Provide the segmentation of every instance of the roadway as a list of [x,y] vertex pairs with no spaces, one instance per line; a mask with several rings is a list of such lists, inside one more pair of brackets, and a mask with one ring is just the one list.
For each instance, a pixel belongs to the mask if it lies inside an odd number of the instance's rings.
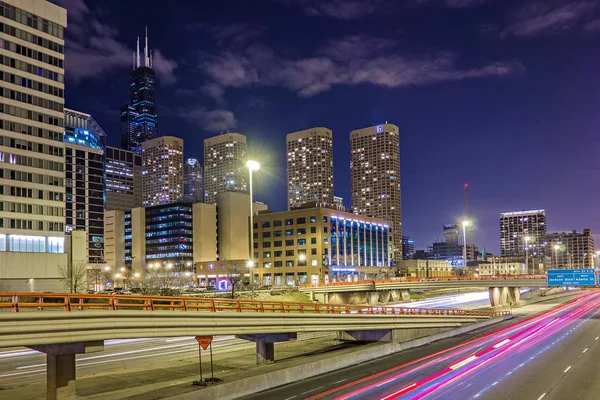
[[545,399],[600,399],[600,370],[597,366],[600,358],[600,291],[587,293],[571,302],[537,315],[506,322],[475,333],[434,343],[422,348],[409,350],[401,353],[247,397],[243,400],[274,399],[300,400],[335,399],[378,399],[382,400],[401,399]]

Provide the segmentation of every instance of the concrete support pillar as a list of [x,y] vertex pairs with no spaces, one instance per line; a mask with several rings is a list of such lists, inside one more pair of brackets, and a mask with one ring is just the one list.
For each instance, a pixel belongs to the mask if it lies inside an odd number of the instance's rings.
[[237,338],[250,341],[255,342],[256,346],[256,358],[257,364],[263,364],[265,363],[274,362],[274,343],[288,341],[297,339],[297,333],[284,333],[282,334],[278,334],[236,335]]
[[501,287],[500,289],[499,287],[500,293],[500,305],[507,305],[509,300],[509,291],[507,287]]
[[268,342],[263,339],[256,340],[256,364],[262,364],[272,362],[274,362],[274,342]]
[[402,290],[401,293],[401,297],[403,302],[410,302],[410,290]]
[[75,354],[61,354],[57,355],[53,354],[47,354],[47,400],[76,400],[76,377]]
[[509,300],[514,305],[518,305],[520,301],[520,288],[514,287],[510,288],[508,288],[508,292]]
[[47,400],[76,400],[76,372],[75,355],[78,354],[98,352],[104,349],[104,341],[94,341],[92,342],[81,342],[47,345],[28,346],[33,349],[47,354]]
[[388,304],[390,301],[390,291],[388,290],[383,291],[379,292],[379,302],[382,304]]
[[316,300],[315,299],[315,295],[314,291],[310,291],[309,294],[309,299],[312,301]]
[[500,303],[500,293],[499,288],[495,287],[490,287],[489,290],[489,295],[490,303],[492,307],[498,306]]
[[368,291],[366,301],[367,299],[367,304],[372,305],[374,305],[378,303],[379,297],[379,293],[377,292],[369,292]]
[[390,292],[391,300],[392,302],[397,303],[401,301],[401,295],[400,290],[391,290]]

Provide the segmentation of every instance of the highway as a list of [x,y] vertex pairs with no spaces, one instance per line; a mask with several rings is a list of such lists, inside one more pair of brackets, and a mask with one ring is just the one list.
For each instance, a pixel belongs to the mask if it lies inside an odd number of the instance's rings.
[[600,292],[589,292],[583,296],[541,314],[496,326],[478,334],[437,342],[422,348],[409,350],[401,353],[244,398],[245,400],[272,399],[302,400],[333,399],[377,399],[381,400],[402,399],[538,399],[600,399],[600,370],[597,363],[600,358]]

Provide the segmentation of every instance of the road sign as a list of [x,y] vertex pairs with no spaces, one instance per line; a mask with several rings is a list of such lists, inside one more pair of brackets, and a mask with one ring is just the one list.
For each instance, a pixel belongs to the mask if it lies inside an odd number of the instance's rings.
[[594,286],[596,285],[594,269],[560,269],[558,270],[547,270],[547,282],[548,286]]
[[196,340],[205,351],[211,343],[213,339],[213,336],[196,336],[195,338]]

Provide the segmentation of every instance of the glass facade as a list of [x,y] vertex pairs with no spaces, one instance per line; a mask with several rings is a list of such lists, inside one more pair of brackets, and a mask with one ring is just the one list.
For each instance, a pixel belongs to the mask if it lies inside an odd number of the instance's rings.
[[331,239],[331,267],[340,266],[367,266],[388,267],[392,266],[392,262],[389,251],[391,244],[389,241],[389,228],[385,225],[371,223],[339,217],[332,216],[330,225]]

